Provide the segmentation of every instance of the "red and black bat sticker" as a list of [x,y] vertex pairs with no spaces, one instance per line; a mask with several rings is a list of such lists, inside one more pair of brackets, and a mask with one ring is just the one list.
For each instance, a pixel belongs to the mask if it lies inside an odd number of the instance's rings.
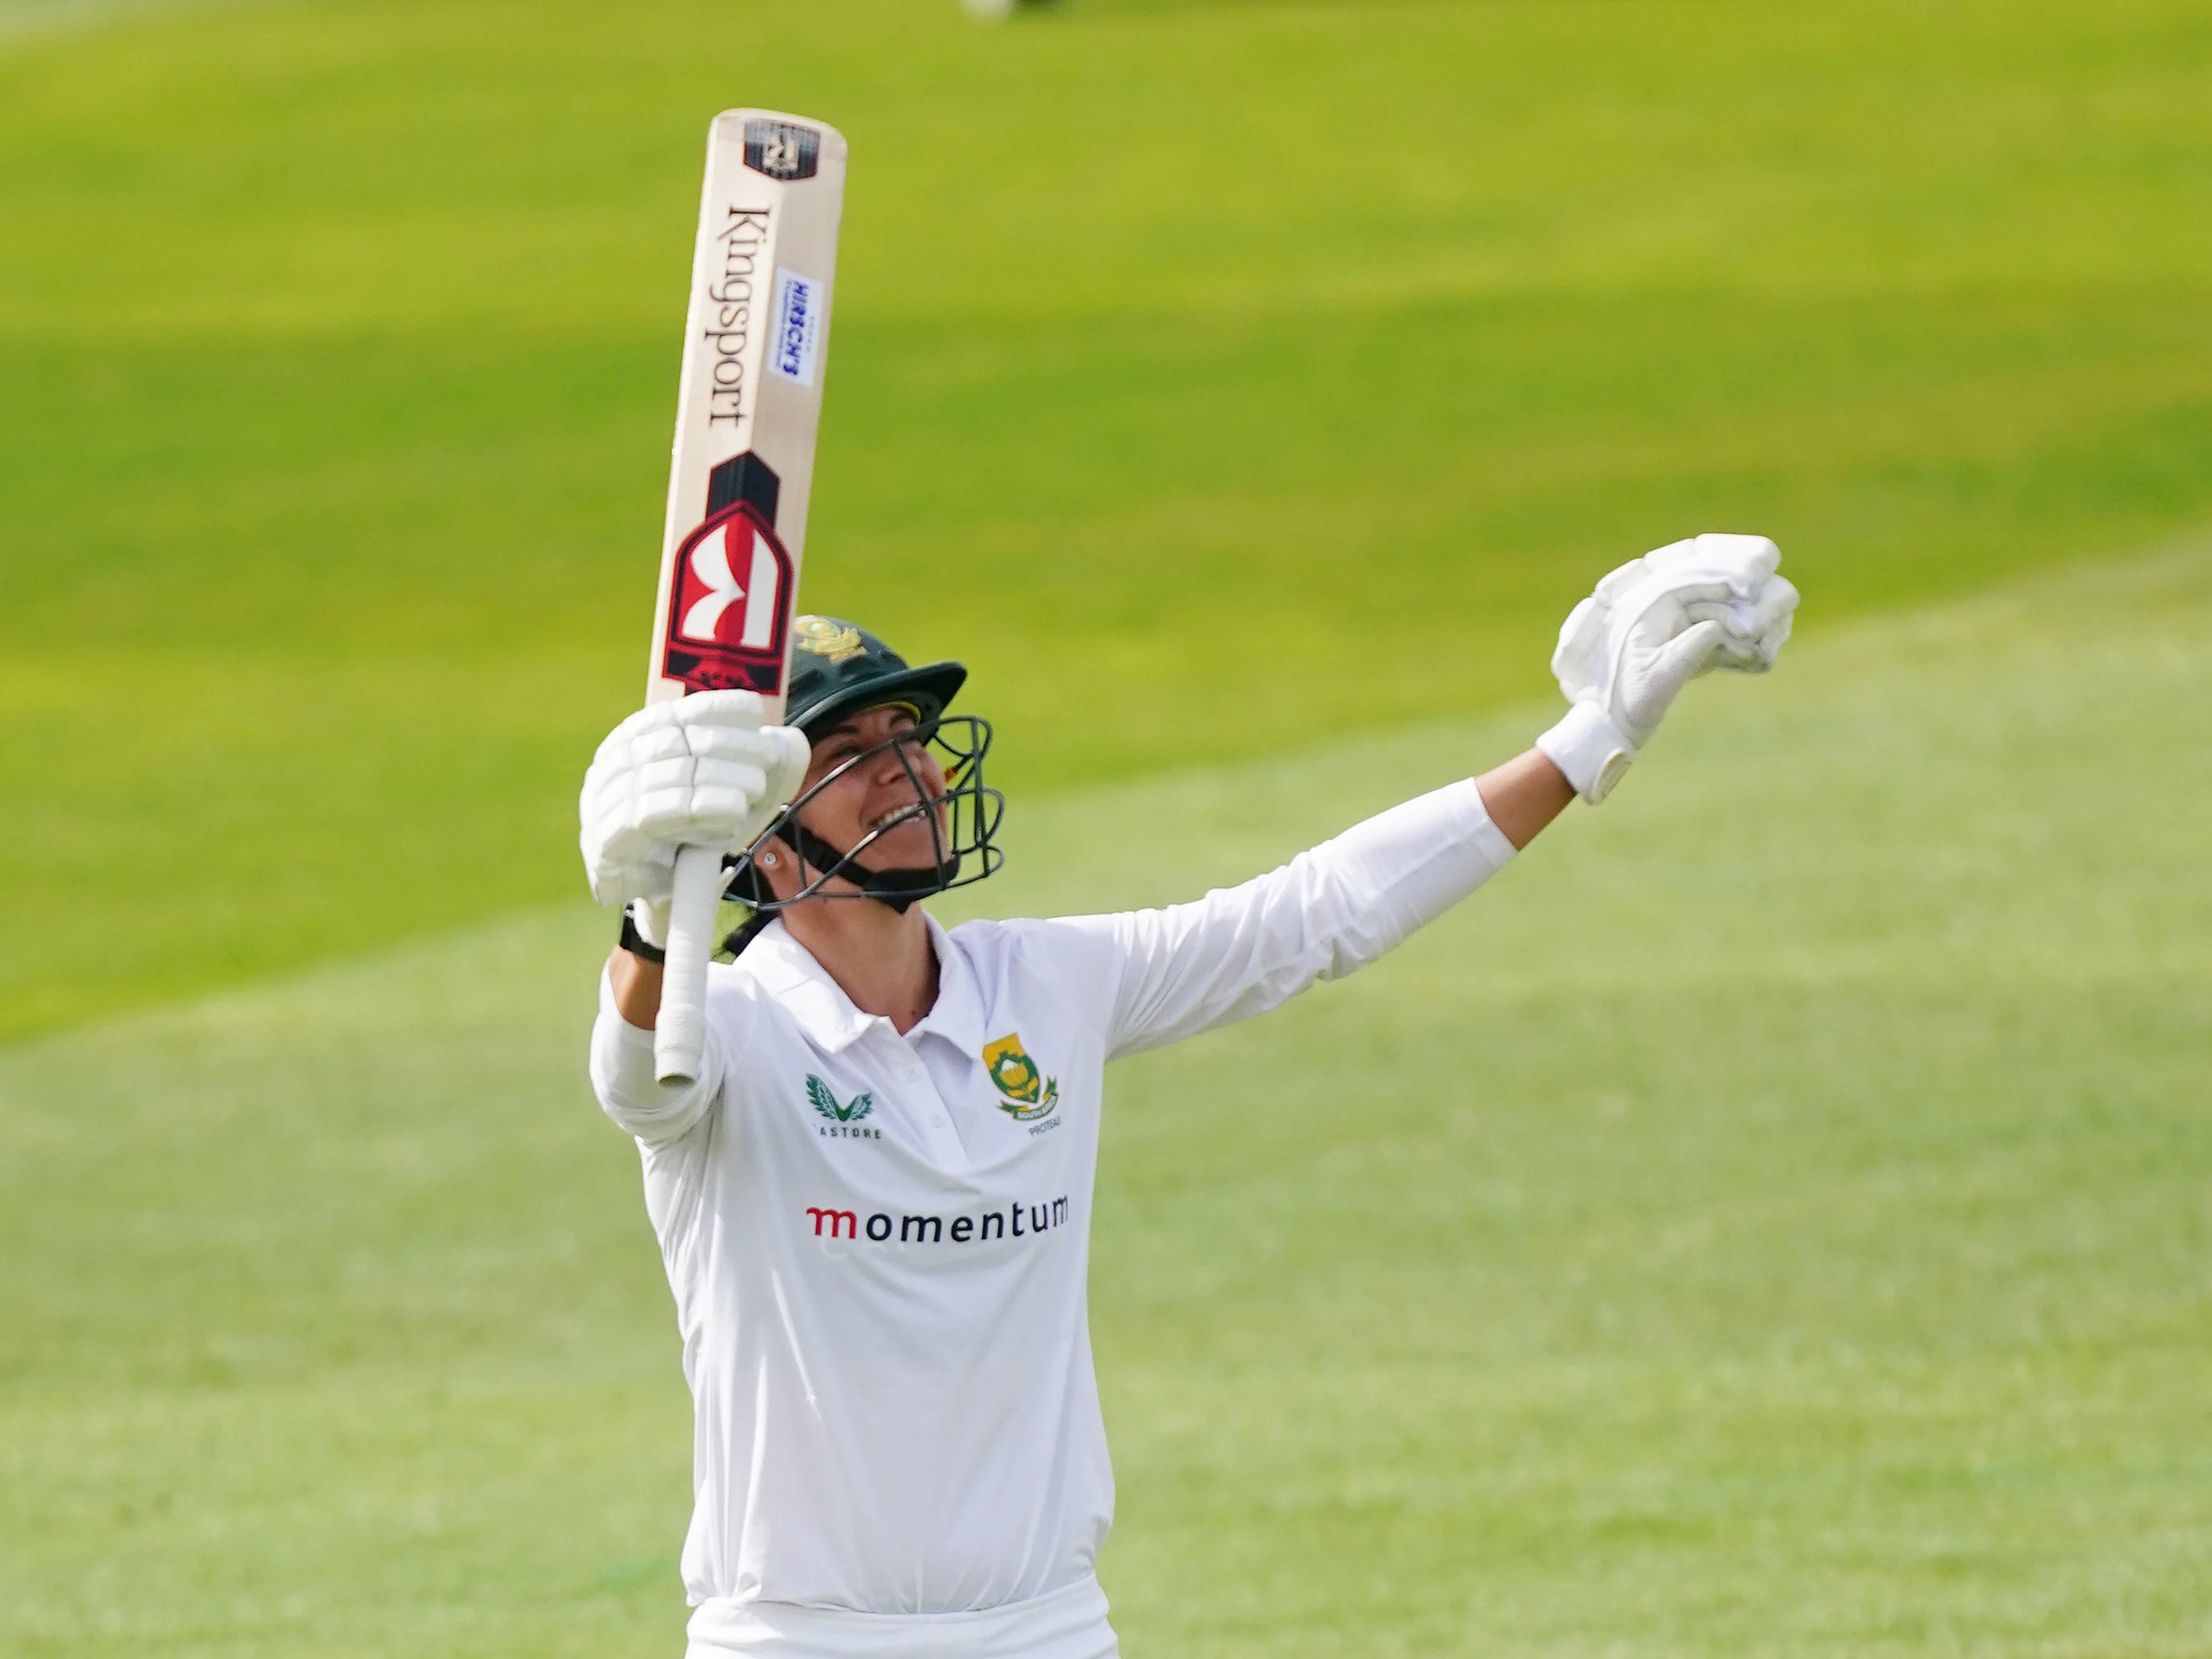
[[791,560],[767,520],[750,501],[740,501],[713,514],[684,541],[675,562],[661,672],[692,690],[746,689],[768,696],[782,693],[793,572]]

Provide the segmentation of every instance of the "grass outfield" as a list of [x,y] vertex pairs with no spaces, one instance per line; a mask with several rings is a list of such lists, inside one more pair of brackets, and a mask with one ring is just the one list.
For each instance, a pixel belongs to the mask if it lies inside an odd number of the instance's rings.
[[[1701,684],[1614,803],[1571,817],[1474,902],[1377,967],[1280,1015],[1116,1067],[1095,1231],[1094,1316],[1123,1504],[1103,1570],[1132,1659],[1426,1655],[2197,1655],[2212,1647],[2212,871],[2203,854],[2212,799],[2212,554],[2199,546],[1807,640],[1769,682]],[[0,1651],[51,1658],[675,1654],[689,1435],[674,1332],[629,1151],[589,1104],[580,1052],[605,917],[568,908],[300,978],[0,1050],[0,1259],[36,1267],[0,1279]],[[1023,912],[1166,898],[1255,869],[1352,818],[1516,748],[1542,710],[1016,805],[1007,874],[978,896]]]
[[[1326,736],[1541,696],[1547,636],[1598,571],[1657,542],[1706,526],[1771,531],[1810,595],[1808,627],[2142,545],[2212,516],[2212,43],[2201,0],[1838,0],[1807,9],[1728,0],[1506,0],[1489,4],[1209,4],[1087,0],[995,32],[969,27],[951,0],[822,0],[744,13],[685,0],[342,0],[144,9],[0,44],[0,910],[40,919],[38,947],[0,960],[0,1032],[22,1034],[560,900],[575,891],[572,793],[590,745],[637,694],[704,116],[747,99],[835,115],[855,152],[807,599],[973,660],[1025,786],[1057,788],[1304,748]],[[88,20],[92,6],[16,3],[0,17]],[[1066,741],[1068,708],[1095,711],[1085,743]]]

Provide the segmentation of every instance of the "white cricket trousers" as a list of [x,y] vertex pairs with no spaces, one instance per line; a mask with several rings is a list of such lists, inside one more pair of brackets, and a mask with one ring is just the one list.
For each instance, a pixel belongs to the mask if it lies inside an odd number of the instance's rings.
[[1030,1600],[980,1612],[924,1614],[875,1614],[778,1603],[708,1601],[696,1609],[690,1621],[686,1659],[1118,1659],[1117,1638],[1108,1620],[1108,1602],[1095,1577]]

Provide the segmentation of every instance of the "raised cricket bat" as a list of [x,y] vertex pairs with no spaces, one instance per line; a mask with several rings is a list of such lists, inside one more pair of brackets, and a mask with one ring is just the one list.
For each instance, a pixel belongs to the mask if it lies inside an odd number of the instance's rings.
[[[845,138],[825,124],[775,112],[748,109],[723,112],[710,123],[702,203],[692,270],[665,534],[648,676],[648,702],[706,690],[749,688],[763,696],[771,724],[782,717],[827,352],[831,289],[847,160]],[[703,1045],[705,988],[722,887],[721,849],[684,848],[678,854],[655,1042],[656,1075],[663,1083],[696,1078]]]

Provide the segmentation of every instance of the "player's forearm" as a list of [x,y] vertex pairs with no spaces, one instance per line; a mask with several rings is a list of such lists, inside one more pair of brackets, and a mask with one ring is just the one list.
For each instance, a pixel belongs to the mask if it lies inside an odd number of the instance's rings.
[[611,954],[605,968],[616,1011],[627,1024],[647,1031],[655,1028],[663,982],[662,966],[617,946]]
[[1540,750],[1534,748],[1474,779],[1490,819],[1516,850],[1522,849],[1575,799],[1575,791],[1558,766]]
[[1132,1053],[1272,1009],[1316,981],[1340,978],[1373,961],[1477,889],[1515,856],[1514,844],[1490,818],[1475,781],[1463,780],[1370,817],[1265,876],[1185,904],[1095,919],[1111,933],[1123,965],[1110,1031],[1114,1053]]
[[649,971],[657,985],[658,968],[617,950],[602,981],[591,1043],[590,1069],[595,1092],[604,1109],[623,1129],[649,1143],[660,1143],[688,1132],[710,1108],[721,1086],[722,1069],[719,1036],[711,1030],[702,1053],[702,1076],[690,1084],[658,1082],[652,1025],[658,1008],[652,1005],[626,1013],[620,1000],[625,963]]

